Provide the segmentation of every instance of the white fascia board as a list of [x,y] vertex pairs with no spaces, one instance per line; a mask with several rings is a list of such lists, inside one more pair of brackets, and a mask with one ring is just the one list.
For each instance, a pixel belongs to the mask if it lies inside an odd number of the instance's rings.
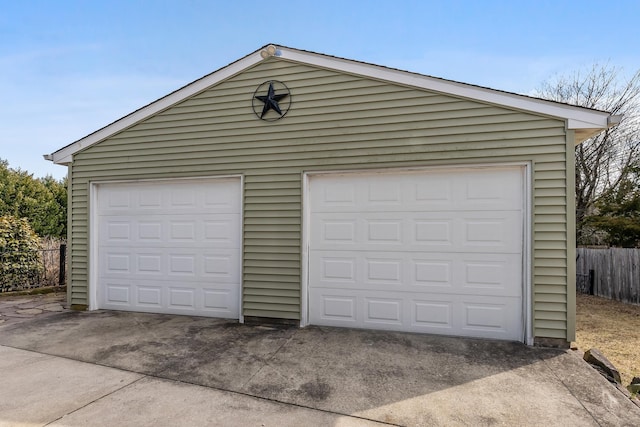
[[608,119],[611,115],[605,112],[553,102],[466,84],[374,65],[287,48],[279,48],[280,58],[344,72],[429,90],[508,107],[559,118],[567,120],[568,129],[593,128],[605,129],[609,126]]
[[605,129],[609,126],[609,122],[602,126],[597,126],[596,123],[584,121],[573,118],[569,118],[567,121],[567,128],[573,130],[587,129],[600,128]]
[[[371,64],[288,48],[269,45],[266,50],[262,48],[231,64],[208,75],[154,102],[47,156],[56,164],[71,164],[73,154],[107,138],[212,86],[232,76],[237,74],[271,56],[294,62],[316,66],[322,68],[338,71],[461,97],[554,117],[566,120],[568,129],[605,129],[616,122],[609,113],[539,99],[418,74]],[[265,54],[270,48],[274,51]]]
[[174,92],[116,121],[93,133],[49,155],[55,164],[64,164],[71,163],[73,154],[133,125],[190,97],[264,60],[260,54],[259,50],[247,56],[194,82],[193,82]]

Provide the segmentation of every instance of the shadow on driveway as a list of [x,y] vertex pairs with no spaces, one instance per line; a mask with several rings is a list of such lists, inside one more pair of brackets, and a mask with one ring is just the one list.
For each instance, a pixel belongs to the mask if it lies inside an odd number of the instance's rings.
[[340,414],[348,414],[397,425],[462,424],[490,425],[497,424],[557,425],[560,419],[564,425],[632,424],[640,419],[640,410],[575,355],[561,350],[534,348],[519,343],[390,332],[314,327],[301,329],[242,325],[232,321],[197,317],[106,311],[64,312],[0,327],[1,345],[79,360],[157,377],[185,382]]

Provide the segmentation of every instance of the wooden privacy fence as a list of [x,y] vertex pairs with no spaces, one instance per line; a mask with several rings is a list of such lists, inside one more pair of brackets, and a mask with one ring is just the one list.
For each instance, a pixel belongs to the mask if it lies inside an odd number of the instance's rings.
[[577,248],[576,272],[577,276],[577,288],[579,292],[588,293],[628,303],[640,304],[640,249],[622,248],[593,249],[585,248]]

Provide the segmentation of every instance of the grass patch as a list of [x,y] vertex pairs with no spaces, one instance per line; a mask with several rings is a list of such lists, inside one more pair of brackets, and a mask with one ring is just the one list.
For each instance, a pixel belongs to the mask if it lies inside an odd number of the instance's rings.
[[591,295],[577,294],[576,339],[576,343],[579,349],[584,352],[592,348],[597,348],[614,364],[621,374],[623,386],[628,386],[634,376],[640,377],[640,306],[625,303]]

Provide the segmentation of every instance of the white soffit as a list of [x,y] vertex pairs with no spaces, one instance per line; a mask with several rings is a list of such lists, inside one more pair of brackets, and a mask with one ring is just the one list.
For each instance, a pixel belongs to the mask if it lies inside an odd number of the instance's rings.
[[372,64],[284,47],[268,45],[227,66],[220,69],[179,89],[160,99],[145,106],[122,118],[73,143],[44,157],[58,164],[67,164],[71,162],[73,154],[107,138],[190,97],[259,63],[272,57],[338,71],[428,90],[549,116],[566,120],[568,129],[576,131],[576,138],[579,142],[619,121],[619,117],[610,115],[609,113],[535,98],[433,77]]

